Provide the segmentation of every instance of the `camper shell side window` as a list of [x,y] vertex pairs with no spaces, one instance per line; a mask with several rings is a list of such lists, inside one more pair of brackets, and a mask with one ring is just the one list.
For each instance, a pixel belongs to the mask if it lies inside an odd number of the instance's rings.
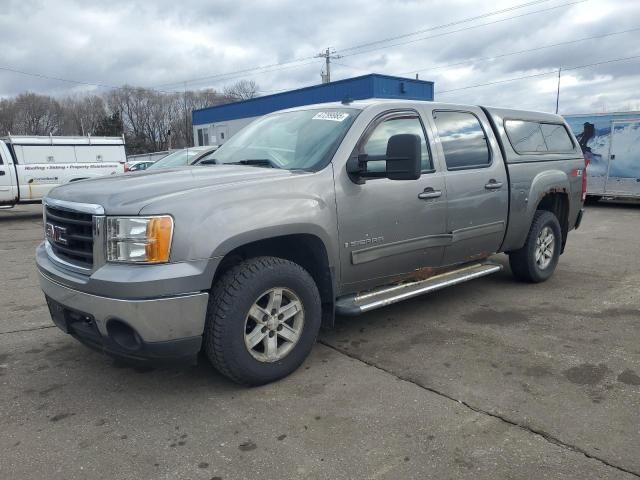
[[564,124],[533,120],[515,119],[504,119],[504,128],[508,139],[513,149],[518,155],[547,154],[565,154],[574,152],[575,145]]

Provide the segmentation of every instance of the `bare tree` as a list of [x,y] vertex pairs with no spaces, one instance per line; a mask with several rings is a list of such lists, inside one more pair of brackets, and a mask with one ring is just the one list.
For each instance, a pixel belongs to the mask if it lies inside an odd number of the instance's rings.
[[104,100],[100,97],[96,95],[82,97],[67,97],[60,102],[63,112],[63,123],[61,133],[67,135],[81,135],[94,134],[101,121],[107,114]]
[[20,132],[27,135],[41,135],[58,134],[62,123],[62,109],[59,103],[51,97],[38,95],[33,93],[20,94],[15,100],[16,116],[16,125]]
[[222,94],[212,89],[170,93],[163,93],[153,90],[128,86],[111,90],[108,94],[66,97],[59,101],[51,97],[29,93],[22,94],[12,99],[0,99],[0,135],[10,132],[14,134],[43,135],[53,134],[76,135],[98,134],[117,135],[123,132],[126,139],[126,148],[129,153],[141,153],[167,149],[170,143],[173,148],[182,148],[193,144],[192,111],[197,109],[241,99],[253,98],[259,89],[254,81],[241,81],[230,87]]
[[245,100],[257,97],[259,90],[258,84],[252,80],[241,80],[230,86],[226,86],[223,91],[224,96],[226,96],[235,101]]
[[6,135],[11,132],[15,133],[16,129],[16,111],[15,104],[14,100],[8,99],[0,99],[0,135]]

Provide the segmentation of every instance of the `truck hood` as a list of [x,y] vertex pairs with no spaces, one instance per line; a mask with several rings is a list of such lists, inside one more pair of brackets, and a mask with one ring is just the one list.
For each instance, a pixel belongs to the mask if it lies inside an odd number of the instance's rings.
[[217,190],[249,183],[261,183],[283,178],[309,174],[305,172],[235,165],[215,165],[204,167],[203,166],[132,173],[73,182],[56,188],[49,193],[48,198],[76,202],[101,205],[107,214],[137,214],[146,206],[158,200],[165,200],[169,197],[182,195],[198,190]]

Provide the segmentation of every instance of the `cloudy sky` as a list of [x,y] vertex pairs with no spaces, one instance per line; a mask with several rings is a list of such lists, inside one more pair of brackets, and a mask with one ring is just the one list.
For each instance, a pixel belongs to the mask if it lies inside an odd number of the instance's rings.
[[[330,45],[342,58],[333,61],[332,80],[376,72],[435,80],[437,100],[553,111],[555,104],[558,66],[564,69],[561,85],[560,113],[577,113],[640,109],[640,0],[515,0],[511,1],[439,0],[272,0],[254,1],[182,0],[109,0],[0,0],[0,96],[10,96],[25,91],[57,95],[80,94],[124,84],[170,90],[206,87],[219,89],[242,78],[257,81],[262,94],[319,83],[323,60],[312,57]],[[101,85],[84,85],[16,73],[17,71]],[[472,88],[466,87],[524,77],[528,78]]]

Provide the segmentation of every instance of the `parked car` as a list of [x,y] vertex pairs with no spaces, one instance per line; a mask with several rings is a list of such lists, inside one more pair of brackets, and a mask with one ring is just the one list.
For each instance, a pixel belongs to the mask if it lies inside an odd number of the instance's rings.
[[201,146],[197,147],[191,147],[176,151],[164,157],[156,162],[147,169],[153,170],[170,168],[174,168],[191,165],[207,158],[212,153],[218,149],[218,146]]
[[495,252],[507,252],[514,277],[527,282],[541,282],[552,276],[571,230],[580,226],[586,189],[585,162],[578,143],[560,115],[429,102],[372,100],[359,102],[306,106],[270,114],[255,121],[226,142],[203,167],[140,176],[88,181],[56,188],[46,197],[45,240],[36,250],[41,283],[55,324],[84,343],[119,357],[138,359],[194,359],[201,350],[221,373],[240,383],[254,385],[274,381],[294,371],[309,354],[321,325],[332,326],[335,314],[354,315],[499,271],[502,267],[488,259]]
[[157,162],[151,161],[138,161],[134,162],[127,162],[125,165],[125,172],[143,171],[150,167],[152,165],[156,163]]
[[39,203],[49,190],[59,185],[74,181],[119,173],[123,173],[125,160],[124,139],[120,137],[79,137],[33,136],[11,136],[0,139],[0,208],[9,208],[21,203]]

